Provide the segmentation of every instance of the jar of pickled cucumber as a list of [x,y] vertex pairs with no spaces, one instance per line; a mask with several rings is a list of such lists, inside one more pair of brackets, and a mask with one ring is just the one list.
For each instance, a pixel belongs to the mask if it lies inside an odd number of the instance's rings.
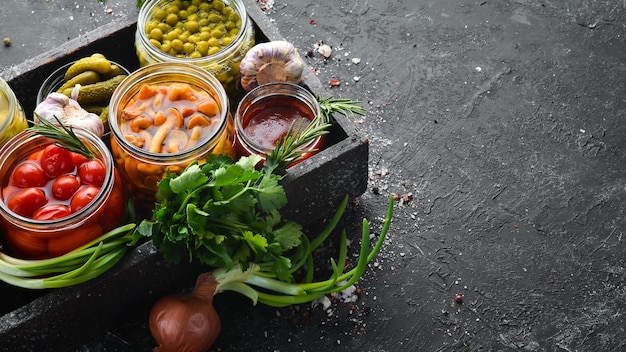
[[229,108],[229,101],[224,89],[218,80],[206,71],[194,65],[179,63],[158,63],[142,67],[132,73],[116,89],[111,97],[108,119],[111,132],[111,149],[123,181],[141,209],[147,211],[153,208],[159,182],[167,172],[179,173],[193,161],[203,162],[211,153],[228,155],[234,159],[236,153],[234,147],[234,127]]
[[255,44],[253,23],[247,14],[243,3],[239,0],[157,0],[145,2],[139,12],[135,42],[139,62],[141,66],[160,62],[189,63],[205,69],[218,78],[229,96],[233,97],[237,95],[239,76],[239,64],[247,52]]
[[8,140],[28,127],[26,116],[20,103],[12,90],[4,80],[0,78],[0,146],[4,145]]

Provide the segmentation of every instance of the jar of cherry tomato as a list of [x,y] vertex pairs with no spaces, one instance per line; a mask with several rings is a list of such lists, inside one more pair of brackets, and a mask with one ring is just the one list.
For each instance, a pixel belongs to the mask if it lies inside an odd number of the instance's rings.
[[20,103],[12,90],[4,80],[0,78],[0,146],[7,142],[11,137],[24,130],[28,127],[26,116]]
[[169,172],[179,173],[193,161],[203,162],[210,154],[223,154],[235,157],[233,124],[229,109],[229,102],[225,90],[217,79],[206,71],[196,66],[188,64],[159,63],[140,68],[127,77],[116,89],[111,98],[108,117],[111,133],[111,150],[125,185],[139,205],[146,210],[153,208],[159,181]]
[[[320,106],[314,95],[302,86],[284,82],[276,82],[259,86],[247,93],[239,103],[235,116],[235,143],[238,155],[245,156],[256,154],[263,158],[275,148],[277,141],[287,135],[292,124],[296,132],[311,123],[314,118],[320,114]],[[321,136],[300,147],[302,153],[300,157],[292,162],[290,167],[313,155],[324,146],[325,136]]]
[[126,213],[126,200],[121,181],[117,174],[112,156],[103,141],[94,134],[81,128],[73,128],[75,133],[94,154],[89,158],[56,145],[57,141],[26,130],[17,135],[0,149],[0,182],[2,189],[0,196],[0,221],[4,238],[10,249],[15,255],[26,258],[47,258],[59,256],[93,240],[120,225]]

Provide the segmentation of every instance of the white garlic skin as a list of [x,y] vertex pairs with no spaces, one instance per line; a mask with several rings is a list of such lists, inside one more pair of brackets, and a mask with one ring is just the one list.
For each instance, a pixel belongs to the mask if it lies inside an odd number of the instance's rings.
[[[53,92],[48,95],[40,104],[38,104],[34,111],[38,116],[56,124],[58,119],[63,125],[75,127],[81,127],[90,131],[100,137],[104,134],[104,124],[98,115],[89,112],[83,109],[77,101],[61,93]],[[35,123],[40,123],[36,117]]]
[[240,80],[241,86],[245,91],[249,91],[257,86],[274,82],[287,82],[297,84],[301,84],[304,67],[304,63],[297,50],[292,43],[285,41],[271,41],[258,44],[250,49],[240,63]]

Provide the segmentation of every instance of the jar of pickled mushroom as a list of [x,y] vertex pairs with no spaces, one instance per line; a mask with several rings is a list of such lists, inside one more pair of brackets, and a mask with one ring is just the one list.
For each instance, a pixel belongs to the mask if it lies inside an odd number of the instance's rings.
[[0,147],[11,138],[28,127],[26,116],[20,103],[12,90],[4,80],[0,78]]
[[0,183],[2,190],[0,197],[0,221],[4,238],[12,253],[17,256],[29,259],[50,258],[64,254],[97,238],[121,224],[126,214],[126,199],[123,187],[114,165],[113,158],[105,143],[94,134],[81,128],[73,128],[75,134],[87,147],[91,155],[86,156],[57,145],[58,141],[35,133],[30,130],[22,131],[0,149]]
[[159,63],[143,67],[134,72],[116,88],[111,98],[108,117],[111,133],[111,149],[121,175],[127,188],[144,210],[153,209],[158,183],[168,172],[179,173],[193,161],[203,162],[211,153],[228,155],[234,158],[236,154],[234,147],[234,128],[225,90],[217,79],[206,71],[194,65],[179,63]]
[[234,97],[237,93],[239,74],[239,64],[247,52],[255,43],[253,23],[247,14],[243,2],[238,0],[157,0],[155,1],[146,1],[139,12],[135,42],[138,57],[141,66],[159,62],[190,63],[205,69],[217,77],[230,97]]
[[[277,141],[289,133],[290,128],[296,133],[311,123],[313,119],[320,114],[320,106],[314,95],[302,86],[285,82],[276,82],[262,85],[255,88],[246,94],[239,103],[235,116],[235,143],[238,155],[245,156],[256,154],[265,159],[265,155],[271,152],[275,148]],[[303,152],[299,158],[289,165],[292,166],[313,155],[323,147],[325,140],[324,136],[320,136],[299,148]]]

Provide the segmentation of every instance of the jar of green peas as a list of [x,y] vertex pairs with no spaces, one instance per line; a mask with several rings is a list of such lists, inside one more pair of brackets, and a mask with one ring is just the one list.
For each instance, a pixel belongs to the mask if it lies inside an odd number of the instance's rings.
[[243,3],[238,0],[154,0],[145,2],[139,12],[135,42],[139,62],[141,66],[162,62],[187,63],[199,66],[216,76],[230,96],[237,94],[239,74],[239,63],[249,49],[255,44],[253,23],[247,14]]

